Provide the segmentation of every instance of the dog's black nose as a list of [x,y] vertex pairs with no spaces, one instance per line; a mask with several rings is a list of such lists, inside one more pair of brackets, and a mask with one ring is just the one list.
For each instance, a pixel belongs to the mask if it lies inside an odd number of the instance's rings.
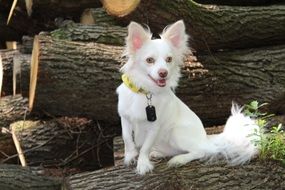
[[168,73],[169,72],[165,69],[160,69],[159,68],[158,73],[161,78],[163,78],[167,77]]

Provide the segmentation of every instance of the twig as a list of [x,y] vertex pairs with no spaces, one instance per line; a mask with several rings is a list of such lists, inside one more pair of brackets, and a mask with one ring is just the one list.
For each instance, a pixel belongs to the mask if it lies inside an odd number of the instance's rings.
[[[24,154],[31,151],[35,150],[43,146],[55,138],[57,135],[55,135],[49,139],[45,142],[37,146],[30,149],[26,150],[22,152]],[[15,155],[10,156],[7,158],[1,161],[1,163],[4,163],[9,160],[18,156],[18,154],[13,154]]]
[[0,153],[6,157],[7,158],[10,156],[8,155],[4,152],[0,150]]
[[12,134],[12,138],[18,154],[20,161],[22,166],[25,167],[27,166],[26,160],[22,149],[20,145],[19,141],[16,135],[13,126],[11,130]]

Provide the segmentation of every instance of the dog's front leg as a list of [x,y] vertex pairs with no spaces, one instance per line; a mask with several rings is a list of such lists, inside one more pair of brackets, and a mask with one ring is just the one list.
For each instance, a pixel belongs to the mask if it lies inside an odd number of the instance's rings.
[[137,173],[141,175],[143,175],[148,172],[149,172],[153,169],[153,165],[150,161],[149,157],[150,151],[154,143],[159,131],[159,126],[155,126],[154,124],[150,124],[149,126],[145,126],[149,128],[144,142],[140,150],[140,153],[138,158],[137,169]]
[[121,117],[122,133],[123,138],[124,142],[125,155],[124,160],[124,164],[128,166],[129,165],[134,162],[135,162],[136,157],[138,154],[137,150],[134,143],[132,134],[133,130],[133,127],[129,121],[129,120],[123,117]]

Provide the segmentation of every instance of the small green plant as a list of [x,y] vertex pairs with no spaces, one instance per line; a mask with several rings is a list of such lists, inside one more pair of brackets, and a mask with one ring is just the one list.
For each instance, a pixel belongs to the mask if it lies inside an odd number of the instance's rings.
[[[271,114],[260,112],[260,108],[266,105],[267,105],[267,103],[259,104],[259,102],[257,101],[253,101],[248,104],[244,106],[244,110],[243,112],[244,114],[253,118],[256,119],[257,125],[260,127],[259,131],[254,131],[256,132],[252,135],[259,137],[254,141],[259,148],[260,154],[259,152],[259,157],[262,159],[271,159],[281,161],[284,165],[285,163],[285,134],[283,129],[282,128],[282,124],[280,124],[272,126],[268,126],[268,119],[275,115]],[[266,129],[268,129],[268,132],[266,132]]]

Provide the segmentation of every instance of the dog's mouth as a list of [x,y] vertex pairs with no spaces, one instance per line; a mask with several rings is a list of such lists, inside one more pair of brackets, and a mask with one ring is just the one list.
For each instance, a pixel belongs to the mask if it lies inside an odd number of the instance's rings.
[[148,75],[152,81],[158,85],[160,87],[165,87],[166,85],[166,79],[158,79],[156,80],[149,75]]

